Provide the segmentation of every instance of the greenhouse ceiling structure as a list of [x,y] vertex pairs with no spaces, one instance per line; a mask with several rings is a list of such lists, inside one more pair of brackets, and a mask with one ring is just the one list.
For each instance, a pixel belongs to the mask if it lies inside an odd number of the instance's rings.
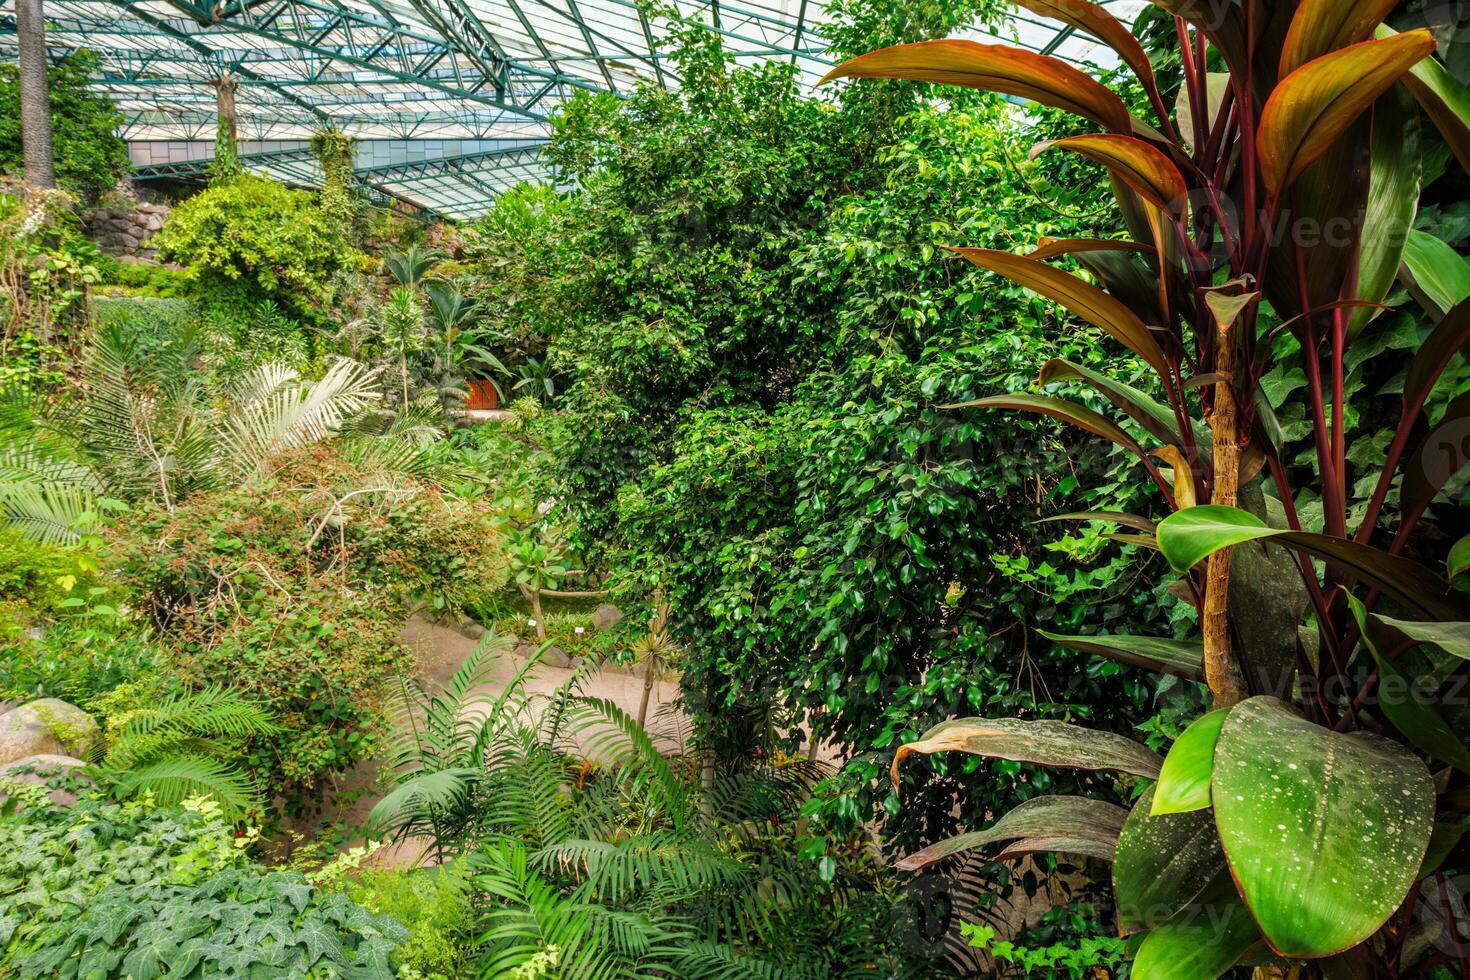
[[[361,186],[434,214],[467,218],[485,211],[501,191],[522,181],[553,179],[540,154],[556,107],[579,90],[626,94],[642,83],[676,88],[681,80],[662,54],[661,35],[669,23],[635,0],[44,0],[48,48],[54,58],[84,47],[102,57],[96,84],[110,92],[124,114],[123,137],[128,141],[139,179],[200,180],[212,149],[216,120],[216,80],[233,80],[245,164],[295,184],[312,185],[320,178],[305,142],[313,131],[333,125],[360,138],[356,172]],[[832,63],[821,31],[825,14],[820,0],[675,0],[680,18],[702,22],[723,37],[729,51],[741,62],[781,58],[796,65],[810,84]],[[1003,40],[1081,63],[1112,64],[1111,52],[1065,26],[1019,12],[997,33]],[[0,59],[16,59],[14,0],[0,3]],[[1102,0],[1119,17],[1130,23],[1148,0]]]

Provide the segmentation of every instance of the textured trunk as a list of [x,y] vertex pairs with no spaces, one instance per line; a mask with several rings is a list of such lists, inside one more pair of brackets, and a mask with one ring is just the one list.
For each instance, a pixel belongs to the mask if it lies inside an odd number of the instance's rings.
[[16,0],[16,26],[19,68],[19,93],[25,178],[29,185],[44,188],[54,187],[55,182],[51,116],[49,103],[48,80],[49,60],[46,49],[44,22],[41,0]]
[[233,178],[241,172],[238,153],[238,132],[235,95],[239,82],[227,71],[211,81],[216,93],[217,121],[214,158],[210,168],[211,176],[213,180],[225,180]]
[[[1231,565],[1231,548],[1215,552],[1208,560],[1202,619],[1205,677],[1216,708],[1231,707],[1247,696],[1240,672],[1233,655],[1229,622],[1229,589]],[[1241,454],[1233,382],[1230,328],[1221,324],[1216,370],[1224,379],[1214,385],[1214,406],[1209,420],[1213,438],[1213,491],[1210,503],[1234,507],[1237,503]]]
[[238,138],[238,129],[235,96],[238,83],[230,73],[226,72],[214,82],[217,98],[217,111],[219,126],[218,130],[219,136],[228,141],[228,147],[216,147],[217,156],[223,148],[234,154],[237,150]]
[[638,727],[646,728],[647,714],[653,688],[655,684],[655,657],[649,655],[645,667],[644,682],[638,715]]

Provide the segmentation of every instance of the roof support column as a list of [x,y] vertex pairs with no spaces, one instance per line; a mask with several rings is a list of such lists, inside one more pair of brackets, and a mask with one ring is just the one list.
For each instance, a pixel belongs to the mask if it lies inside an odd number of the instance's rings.
[[55,185],[54,158],[48,81],[49,59],[47,54],[42,0],[16,0],[16,23],[19,70],[19,98],[21,115],[24,168],[27,182],[36,187],[49,188]]

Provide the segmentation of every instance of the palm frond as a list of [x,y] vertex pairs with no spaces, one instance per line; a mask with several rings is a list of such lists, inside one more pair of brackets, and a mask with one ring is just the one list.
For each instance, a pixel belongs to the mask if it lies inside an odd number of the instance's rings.
[[73,484],[45,482],[0,482],[0,523],[13,528],[26,538],[42,544],[67,544],[96,531],[101,523],[96,500],[84,487]]
[[236,404],[221,429],[220,444],[224,465],[237,476],[256,475],[268,458],[280,450],[304,446],[322,440],[333,434],[345,419],[363,410],[380,397],[376,371],[344,357],[333,364],[319,381],[308,383],[285,380],[287,371],[269,364],[258,368],[241,384],[259,396]]
[[479,768],[447,768],[419,773],[398,784],[373,807],[367,818],[367,825],[374,833],[396,836],[408,835],[421,828],[432,829],[434,812],[450,809],[461,803],[472,791],[475,783],[483,774]]

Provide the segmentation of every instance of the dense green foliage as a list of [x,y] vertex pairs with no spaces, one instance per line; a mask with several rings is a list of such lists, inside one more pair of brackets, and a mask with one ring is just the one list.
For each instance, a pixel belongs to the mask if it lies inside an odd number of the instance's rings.
[[276,181],[247,174],[217,182],[173,210],[165,227],[152,241],[163,260],[185,263],[207,301],[222,307],[253,305],[268,299],[301,316],[319,315],[330,298],[333,274],[351,264],[352,257],[330,220],[318,208],[312,194],[287,188]]
[[[113,189],[130,165],[126,144],[116,133],[124,118],[112,101],[89,84],[99,65],[98,56],[82,48],[53,63],[48,74],[56,177],[59,185],[85,199],[94,200]],[[18,70],[14,63],[0,64],[0,173],[17,178],[23,176]]]
[[[560,392],[536,429],[552,456],[584,549],[626,573],[620,584],[634,596],[660,583],[668,594],[681,647],[686,703],[725,762],[815,733],[851,761],[815,811],[842,830],[899,805],[878,777],[898,740],[957,710],[1081,717],[1125,730],[1145,717],[1154,691],[1114,665],[1064,671],[1074,660],[1034,635],[1034,627],[1083,632],[1162,622],[1159,599],[1133,585],[1141,562],[1092,532],[1056,542],[1055,530],[1028,527],[1038,517],[1067,510],[1147,508],[1149,492],[1132,484],[1125,461],[1084,449],[1051,426],[945,414],[938,406],[1028,384],[1035,360],[1057,355],[1092,364],[1104,353],[1020,290],[986,290],[961,261],[938,256],[933,242],[957,235],[1012,249],[1041,237],[1110,232],[1086,217],[1100,203],[1093,174],[1077,165],[1020,163],[1028,140],[1057,133],[1049,119],[1020,121],[1002,101],[959,98],[943,108],[922,104],[913,89],[843,95],[836,104],[807,96],[782,65],[738,70],[701,34],[678,51],[683,71],[704,81],[681,96],[649,88],[624,103],[585,97],[560,119],[551,153],[584,187],[561,201],[528,191],[507,196],[471,239],[488,305],[520,351],[543,344]],[[977,815],[1051,786],[1051,776],[1020,768],[973,788]],[[902,834],[950,821],[947,793],[907,805]],[[940,21],[900,29],[943,32],[950,9],[925,11]],[[1076,473],[1102,477],[1082,491]]]
[[119,805],[87,797],[68,810],[51,809],[31,798],[13,815],[0,816],[0,846],[8,857],[0,871],[0,965],[23,976],[88,977],[205,977],[231,975],[394,977],[391,954],[406,932],[395,920],[369,912],[336,892],[316,890],[300,873],[268,871],[251,863],[244,848],[251,838],[240,837],[209,802],[188,801],[182,809],[157,808],[146,803]]

